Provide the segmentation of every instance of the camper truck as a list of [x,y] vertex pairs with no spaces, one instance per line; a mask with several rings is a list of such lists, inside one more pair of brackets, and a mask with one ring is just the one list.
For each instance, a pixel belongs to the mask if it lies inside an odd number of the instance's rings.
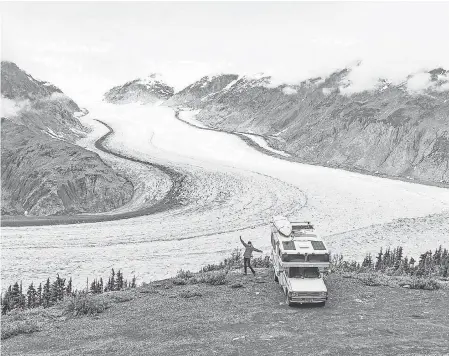
[[309,222],[289,222],[286,218],[280,217],[274,217],[271,224],[272,259],[274,272],[274,280],[280,284],[286,296],[286,302],[289,306],[293,304],[318,303],[324,306],[328,296],[327,289],[323,279],[323,273],[327,271],[330,267],[329,252],[324,242],[314,231],[313,225]]

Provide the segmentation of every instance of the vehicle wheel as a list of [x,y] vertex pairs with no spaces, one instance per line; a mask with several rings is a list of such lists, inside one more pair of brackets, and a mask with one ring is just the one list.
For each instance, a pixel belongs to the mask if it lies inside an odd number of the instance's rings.
[[293,302],[292,304],[290,297],[289,299],[288,295],[286,295],[286,305],[291,306],[292,306]]
[[278,277],[279,276],[277,276],[275,271],[273,271],[274,279],[275,282],[279,282]]
[[326,303],[327,302],[321,302],[320,305],[322,307],[324,307]]

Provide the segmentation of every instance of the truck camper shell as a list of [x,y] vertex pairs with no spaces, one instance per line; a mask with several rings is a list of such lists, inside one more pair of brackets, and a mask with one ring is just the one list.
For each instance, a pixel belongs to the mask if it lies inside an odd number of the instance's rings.
[[308,222],[292,222],[292,233],[288,236],[279,233],[273,223],[271,226],[271,241],[273,249],[279,256],[284,267],[318,267],[321,271],[330,267],[329,252],[324,242],[314,231],[313,225]]

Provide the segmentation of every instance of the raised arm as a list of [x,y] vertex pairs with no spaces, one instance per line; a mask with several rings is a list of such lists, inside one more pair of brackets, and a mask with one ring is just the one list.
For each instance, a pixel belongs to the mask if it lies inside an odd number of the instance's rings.
[[246,247],[248,247],[248,246],[242,239],[240,235],[240,240],[242,244]]
[[254,248],[254,251],[262,253],[264,251],[262,251],[258,249]]

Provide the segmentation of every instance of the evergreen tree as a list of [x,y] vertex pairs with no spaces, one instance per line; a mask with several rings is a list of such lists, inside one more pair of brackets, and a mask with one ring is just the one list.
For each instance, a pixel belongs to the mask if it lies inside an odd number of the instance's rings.
[[9,310],[8,299],[8,293],[7,291],[3,297],[3,295],[2,293],[1,300],[1,312],[2,314],[6,314]]
[[42,304],[42,283],[40,283],[36,293],[36,297],[37,301],[36,302],[37,306],[41,306]]
[[110,282],[109,290],[114,291],[116,286],[115,273],[114,269],[112,267]]
[[12,305],[12,286],[10,285],[3,298],[2,299],[2,314],[6,314],[8,311],[12,310],[11,303]]
[[19,302],[19,308],[24,309],[26,308],[26,297],[23,292],[22,284],[22,280],[20,283]]
[[136,279],[135,275],[134,275],[131,282],[131,288],[136,288]]
[[58,289],[57,280],[56,280],[52,283],[51,284],[50,291],[50,295],[51,305],[53,305],[57,302],[58,298]]
[[362,267],[366,267],[371,268],[372,266],[372,258],[370,253],[367,255],[366,255],[362,263]]
[[395,252],[395,258],[394,265],[395,269],[398,269],[401,265],[402,260],[403,256],[403,249],[401,246],[397,248]]
[[440,245],[438,249],[436,249],[434,254],[433,256],[434,264],[438,266],[440,266],[442,261],[442,246]]
[[96,280],[93,280],[91,283],[90,289],[91,293],[96,293]]
[[60,279],[59,273],[57,276],[56,291],[57,300],[59,301],[63,300],[65,293],[65,279],[61,278]]
[[36,305],[37,307],[37,293],[33,285],[33,283],[31,283],[28,289],[27,294],[27,308],[34,308]]
[[123,288],[123,275],[120,270],[117,272],[116,289],[117,290],[122,290]]
[[71,295],[72,293],[72,277],[70,277],[69,281],[68,281],[66,289],[66,293],[67,295]]
[[17,281],[13,286],[12,289],[10,297],[10,308],[11,310],[17,308],[19,308],[21,304],[21,300],[20,287]]
[[442,267],[442,271],[441,273],[442,277],[447,278],[449,275],[449,262],[445,262],[447,263]]
[[408,274],[410,270],[410,267],[408,257],[405,257],[402,261],[402,268],[404,272]]
[[387,267],[391,267],[391,253],[390,248],[387,248],[383,256],[382,264],[384,268]]
[[378,254],[376,258],[376,262],[375,269],[377,270],[381,270],[382,268],[382,257],[383,255],[382,248],[381,248],[379,253]]
[[42,304],[44,308],[49,308],[47,307],[51,306],[51,298],[52,300],[51,289],[50,280],[49,277],[44,285],[42,295]]

